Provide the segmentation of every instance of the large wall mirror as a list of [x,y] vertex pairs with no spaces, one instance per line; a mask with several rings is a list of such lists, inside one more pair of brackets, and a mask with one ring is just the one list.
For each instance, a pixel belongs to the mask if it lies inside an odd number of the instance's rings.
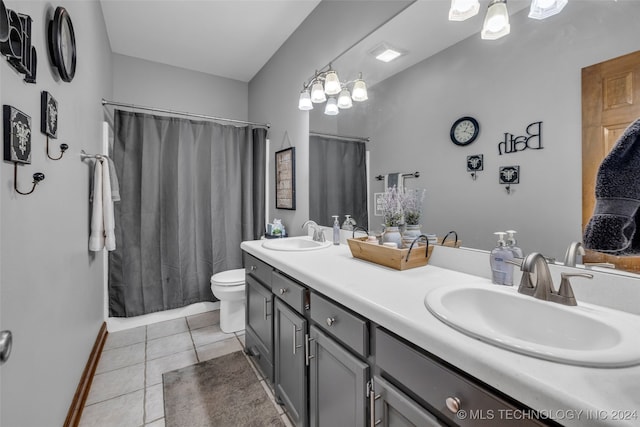
[[[426,189],[423,230],[441,235],[455,229],[466,247],[490,250],[495,244],[493,232],[516,229],[518,241],[525,253],[537,251],[561,261],[570,242],[582,240],[582,102],[581,73],[583,68],[638,50],[635,17],[640,16],[640,2],[605,0],[571,1],[560,14],[543,20],[528,19],[529,1],[509,1],[511,33],[497,41],[481,40],[479,33],[488,1],[481,1],[481,14],[465,22],[448,22],[449,0],[416,1],[375,32],[334,61],[333,67],[348,76],[361,72],[369,87],[369,100],[336,116],[326,117],[319,110],[310,113],[310,130],[370,137],[369,204],[370,227],[379,226],[382,218],[372,215],[373,193],[383,191],[383,184],[372,177],[386,173],[420,171],[420,177],[407,182],[408,187]],[[450,142],[451,125],[462,116],[472,116],[480,123],[480,133],[472,144],[461,146]],[[528,125],[541,121],[540,145],[505,153],[499,146],[506,140],[528,135]],[[368,53],[383,41],[406,52],[396,65],[379,63]],[[508,191],[499,182],[498,169],[505,166],[520,166],[520,181]],[[466,169],[466,157],[483,153],[484,167],[474,180]]]

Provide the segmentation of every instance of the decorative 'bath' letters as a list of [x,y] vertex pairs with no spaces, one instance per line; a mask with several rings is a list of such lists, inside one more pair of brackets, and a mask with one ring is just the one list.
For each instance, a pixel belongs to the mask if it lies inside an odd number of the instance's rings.
[[518,136],[508,133],[504,133],[504,140],[498,144],[499,155],[518,152],[528,149],[543,149],[542,142],[542,121],[529,124],[526,129],[527,135]]
[[0,17],[6,21],[2,23],[7,25],[8,32],[5,40],[0,40],[0,51],[7,59],[10,65],[18,72],[25,75],[24,81],[28,83],[36,83],[37,59],[36,50],[32,43],[31,28],[32,24],[32,20],[30,16],[18,13],[12,10],[7,10],[7,17]]

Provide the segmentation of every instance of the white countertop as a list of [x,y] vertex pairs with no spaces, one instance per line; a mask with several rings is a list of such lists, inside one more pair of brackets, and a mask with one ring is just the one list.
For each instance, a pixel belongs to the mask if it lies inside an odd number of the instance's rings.
[[[501,349],[472,338],[449,327],[433,316],[424,306],[424,297],[431,288],[449,284],[484,284],[494,287],[488,279],[430,265],[403,271],[395,270],[353,258],[347,245],[332,246],[326,249],[306,252],[287,252],[264,249],[261,241],[248,241],[241,244],[242,249],[314,289],[433,354],[528,406],[544,413],[561,424],[569,426],[640,426],[640,366],[610,369],[573,366],[542,360]],[[523,321],[534,321],[523,314]]]

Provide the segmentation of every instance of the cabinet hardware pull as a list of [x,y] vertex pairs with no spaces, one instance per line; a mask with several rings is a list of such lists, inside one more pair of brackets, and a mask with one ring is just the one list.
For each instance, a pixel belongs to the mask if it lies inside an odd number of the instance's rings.
[[264,300],[264,320],[269,320],[267,319],[269,315],[268,312],[268,305],[269,301],[266,297]]
[[331,317],[330,317],[326,319],[326,322],[327,326],[332,326],[335,322],[335,318]]
[[280,294],[282,295],[286,293],[287,291],[288,293],[288,289],[284,288],[280,288],[279,291]]
[[254,265],[251,265],[250,267],[250,271],[256,271],[257,269],[258,268]]
[[452,413],[456,413],[460,410],[461,406],[461,402],[459,398],[457,397],[447,397],[445,401],[447,409]]
[[374,427],[377,423],[377,421],[375,415],[375,393],[373,380],[372,380],[368,382],[369,399],[370,409],[370,427]]
[[297,332],[301,331],[303,329],[297,329],[295,325],[292,325],[293,333],[293,355],[296,355],[297,349],[304,347],[301,345],[297,345]]
[[305,334],[305,360],[306,366],[310,366],[310,360],[314,358],[315,357],[310,354],[310,344],[314,339],[309,336],[308,334]]

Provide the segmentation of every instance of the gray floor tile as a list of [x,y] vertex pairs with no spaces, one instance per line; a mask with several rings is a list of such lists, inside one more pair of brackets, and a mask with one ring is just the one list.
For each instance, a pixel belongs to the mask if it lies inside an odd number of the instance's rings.
[[242,347],[245,348],[245,335],[244,333],[240,334],[236,333],[236,336]]
[[146,339],[146,326],[142,326],[131,329],[109,333],[107,337],[103,351],[106,350],[130,345],[138,343],[144,343]]
[[86,404],[88,405],[114,398],[138,390],[142,390],[145,386],[145,363],[139,364],[107,372],[99,374],[94,376],[90,392]]
[[146,354],[147,360],[150,360],[176,353],[193,348],[193,342],[189,332],[182,332],[180,333],[147,341],[147,345]]
[[149,423],[156,420],[164,417],[163,383],[160,383],[146,388],[145,407],[145,423]]
[[148,387],[162,382],[162,373],[171,371],[197,363],[196,355],[194,349],[156,359],[147,361],[146,378],[146,386]]
[[191,331],[191,333],[195,346],[198,347],[227,339],[235,336],[233,333],[227,334],[221,331],[219,325],[215,325],[197,329]]
[[203,361],[215,358],[223,355],[242,350],[242,347],[237,339],[234,337],[228,339],[199,347],[196,347],[196,351],[198,356],[198,360],[202,362]]
[[192,330],[219,324],[219,310],[216,310],[189,316],[186,318],[190,329]]
[[102,402],[86,406],[85,405],[79,425],[81,427],[137,427],[142,425],[143,421],[143,391],[139,390],[132,393],[124,395]]
[[148,325],[147,328],[147,340],[150,340],[171,335],[177,334],[182,332],[186,332],[189,330],[185,317],[175,319],[171,320]]
[[145,362],[145,343],[143,342],[123,347],[119,347],[103,351],[96,369],[96,374],[105,372]]

